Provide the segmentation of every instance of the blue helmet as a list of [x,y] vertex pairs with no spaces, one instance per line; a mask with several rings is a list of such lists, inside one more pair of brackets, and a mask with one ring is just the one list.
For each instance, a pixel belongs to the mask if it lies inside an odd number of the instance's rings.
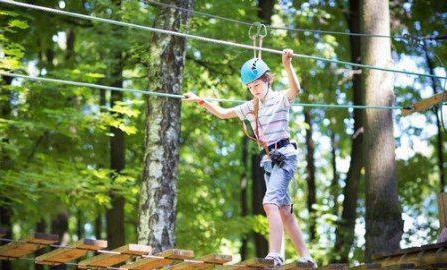
[[254,81],[258,79],[266,72],[270,70],[266,63],[261,59],[259,58],[253,58],[245,62],[241,68],[241,77],[243,84],[247,84]]

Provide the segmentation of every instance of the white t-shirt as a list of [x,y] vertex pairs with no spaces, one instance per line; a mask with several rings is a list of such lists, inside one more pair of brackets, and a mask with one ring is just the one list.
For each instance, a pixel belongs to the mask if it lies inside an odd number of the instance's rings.
[[[265,142],[269,145],[273,144],[285,138],[290,138],[289,121],[289,113],[291,105],[286,91],[274,91],[270,88],[266,95],[264,102],[259,102],[259,110],[258,115],[259,127],[258,125],[259,133],[259,139]],[[238,106],[234,107],[235,112],[239,118],[243,121],[247,119],[250,123],[253,130],[256,130],[256,126],[254,114],[254,101],[250,100]],[[296,155],[296,150],[290,143],[288,146],[280,148],[279,151],[280,152],[287,156]],[[261,162],[261,164],[268,160],[269,160],[266,154]]]

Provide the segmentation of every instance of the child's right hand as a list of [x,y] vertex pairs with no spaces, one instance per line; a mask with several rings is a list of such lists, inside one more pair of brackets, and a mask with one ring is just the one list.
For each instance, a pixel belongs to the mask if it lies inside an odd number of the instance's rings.
[[202,100],[204,100],[195,94],[191,92],[190,92],[183,94],[183,100],[185,101],[194,102],[198,102]]

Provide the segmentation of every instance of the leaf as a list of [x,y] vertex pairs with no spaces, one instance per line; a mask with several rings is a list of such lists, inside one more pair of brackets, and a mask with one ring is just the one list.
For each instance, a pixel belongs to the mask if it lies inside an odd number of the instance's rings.
[[15,17],[19,15],[15,12],[4,10],[0,10],[0,15],[7,16]]
[[86,76],[93,78],[105,78],[105,75],[100,73],[87,73]]
[[25,21],[15,19],[10,21],[9,22],[9,26],[14,27],[16,27],[22,29],[27,29],[29,26],[27,22]]
[[0,59],[0,68],[7,69],[11,70],[18,69],[21,67],[21,62],[16,59],[4,58],[6,59]]
[[110,110],[111,111],[120,113],[130,117],[137,117],[140,113],[140,111],[135,109],[133,109],[127,105],[123,105],[117,104],[118,105],[114,105]]
[[98,203],[98,204],[102,205],[106,205],[110,204],[110,198],[107,196],[103,194],[97,194],[96,193],[95,198]]
[[125,132],[127,135],[131,135],[136,134],[137,130],[137,128],[135,126],[125,125],[122,124],[121,126],[120,124],[118,128]]

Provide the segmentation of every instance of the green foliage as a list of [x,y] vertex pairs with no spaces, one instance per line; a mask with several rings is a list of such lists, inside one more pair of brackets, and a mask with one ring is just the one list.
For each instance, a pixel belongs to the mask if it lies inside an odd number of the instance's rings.
[[[15,237],[23,236],[42,219],[49,221],[62,211],[70,213],[70,237],[77,240],[77,217],[92,227],[97,216],[110,206],[111,193],[123,195],[126,199],[125,216],[127,241],[137,241],[136,229],[141,176],[144,159],[145,96],[125,92],[123,101],[110,105],[111,94],[107,91],[22,80],[9,81],[2,77],[0,100],[0,150],[2,165],[0,169],[0,206],[12,208]],[[267,237],[268,225],[265,216],[241,215],[241,182],[244,175],[250,180],[250,169],[242,163],[242,128],[239,120],[220,121],[193,104],[182,104],[180,166],[179,171],[176,237],[178,247],[194,249],[198,255],[214,252],[239,253],[242,238],[255,231]],[[124,59],[123,76],[125,87],[150,90],[155,87],[146,77],[153,67],[148,48],[152,38],[152,33],[91,22],[16,8],[0,6],[0,69],[18,72],[25,71],[41,76],[109,85],[117,82],[111,67],[119,63],[115,51],[121,51]],[[303,231],[307,232],[310,217],[317,220],[317,239],[308,242],[311,250],[320,263],[328,263],[341,211],[342,194],[350,157],[353,128],[352,111],[312,109],[314,139],[316,143],[317,197],[313,216],[309,216],[306,203],[307,194],[305,132],[310,126],[303,121],[302,108],[293,108],[291,119],[292,138],[297,140],[300,154],[297,173],[291,187],[296,213]],[[182,92],[193,91],[205,97],[246,99],[251,97],[239,79],[239,69],[243,62],[253,55],[252,51],[188,40]],[[404,234],[404,245],[410,245],[416,241],[427,243],[435,239],[437,226],[435,193],[440,189],[436,155],[436,150],[428,153],[414,150],[407,158],[397,160],[400,199],[407,218],[417,220]],[[352,85],[349,72],[340,66],[303,59],[294,59],[293,64],[304,88],[298,102],[347,103],[352,100]],[[280,1],[274,6],[273,25],[340,31],[348,30],[344,13],[346,1]],[[270,30],[263,46],[277,49],[290,48],[299,53],[350,61],[350,42],[347,36]],[[445,6],[439,1],[396,1],[398,6],[391,6],[393,33],[409,32],[423,35],[436,33],[445,28]],[[67,10],[151,26],[161,8],[133,0],[123,1],[120,10],[109,0],[95,1],[34,1],[42,5],[57,7],[63,2]],[[248,27],[197,15],[193,17],[189,28],[182,28],[192,34],[249,44]],[[199,1],[194,5],[197,10],[250,22],[258,21],[257,1]],[[422,119],[423,125],[409,124],[397,114],[396,137],[397,145],[425,140],[427,149],[434,150],[437,142],[426,126],[434,127],[435,118],[428,112]],[[126,138],[126,169],[119,174],[110,169],[110,144],[111,127],[123,130]],[[430,80],[418,80],[412,85],[396,84],[395,92],[397,104],[409,104],[423,97],[430,88]],[[274,89],[281,90],[288,87],[280,56],[262,53],[275,75]],[[422,47],[402,41],[392,41],[396,60],[406,57],[421,59]],[[334,132],[339,178],[335,191],[331,189],[332,173],[330,136]],[[364,237],[358,232],[350,255],[353,262],[363,261]],[[358,211],[358,227],[364,227],[364,185],[362,181]],[[445,43],[430,43],[430,53],[436,53],[443,60],[446,56]],[[286,250],[289,261],[299,257],[289,240]],[[73,55],[69,53],[67,36],[70,30],[74,32]],[[249,237],[249,255],[253,256],[256,248]],[[251,207],[251,181],[248,182],[248,202]],[[257,146],[250,144],[250,153],[258,152]],[[93,237],[93,231],[86,231],[86,235]],[[426,68],[423,61],[418,61],[419,66]],[[338,209],[334,209],[334,200],[338,201]],[[221,104],[227,108],[235,104]]]

